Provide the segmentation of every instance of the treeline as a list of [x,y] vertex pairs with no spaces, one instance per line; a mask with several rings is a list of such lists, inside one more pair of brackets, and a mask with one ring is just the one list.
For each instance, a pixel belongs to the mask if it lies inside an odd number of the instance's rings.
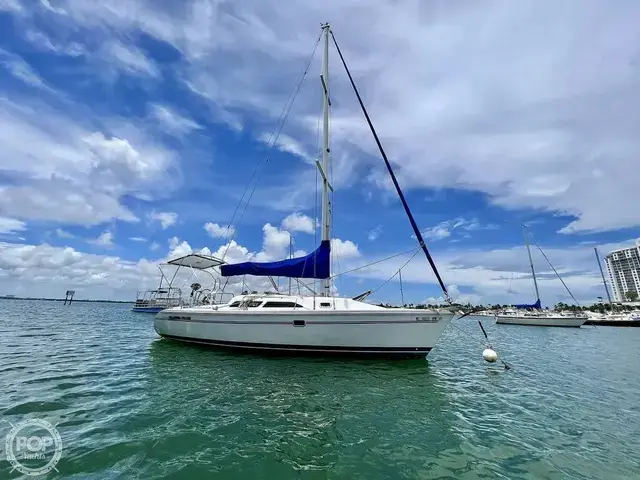
[[[567,304],[563,302],[559,302],[552,309],[556,311],[584,312],[588,311],[602,313],[611,312],[611,304],[595,303],[589,306],[582,306]],[[465,310],[471,309],[478,312],[486,310],[502,310],[514,307],[511,305],[503,305],[499,304],[487,305],[473,305],[469,303],[465,304],[453,304]],[[388,303],[378,303],[379,306],[390,308],[404,308],[429,309],[442,308],[444,304],[415,304],[411,303],[402,305],[392,305]],[[613,309],[617,312],[630,312],[638,309],[638,307],[622,304],[614,304]],[[546,310],[551,310],[547,306]]]

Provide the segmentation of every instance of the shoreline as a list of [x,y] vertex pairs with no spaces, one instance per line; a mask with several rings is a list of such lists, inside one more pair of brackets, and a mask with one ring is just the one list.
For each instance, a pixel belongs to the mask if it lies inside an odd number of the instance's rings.
[[[66,300],[63,298],[47,298],[25,297],[18,297],[0,296],[0,300],[16,300],[39,301],[44,301],[63,302]],[[94,303],[109,303],[128,304],[132,304],[136,301],[112,300],[102,300],[80,299],[75,299],[74,297],[73,302]]]

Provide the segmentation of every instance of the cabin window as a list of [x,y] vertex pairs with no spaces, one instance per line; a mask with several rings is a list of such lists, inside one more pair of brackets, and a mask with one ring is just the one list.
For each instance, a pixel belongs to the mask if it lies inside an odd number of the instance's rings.
[[331,307],[331,303],[327,302],[321,302],[320,305],[322,307]]
[[255,308],[259,307],[262,303],[262,301],[249,301],[247,305],[248,308]]
[[231,307],[238,307],[240,305],[240,301],[236,301],[232,303],[228,306]]
[[263,306],[263,308],[302,308],[302,306],[294,302],[278,301],[267,301]]

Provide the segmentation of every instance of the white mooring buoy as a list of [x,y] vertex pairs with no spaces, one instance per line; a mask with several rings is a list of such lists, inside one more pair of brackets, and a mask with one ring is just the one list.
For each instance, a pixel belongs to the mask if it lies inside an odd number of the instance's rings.
[[492,349],[491,348],[487,348],[482,353],[484,360],[490,363],[493,363],[497,361],[498,357],[497,353]]

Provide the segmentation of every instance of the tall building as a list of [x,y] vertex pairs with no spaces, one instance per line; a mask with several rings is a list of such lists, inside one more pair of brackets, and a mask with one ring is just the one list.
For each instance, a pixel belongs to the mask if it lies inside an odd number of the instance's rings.
[[633,301],[640,301],[640,238],[634,247],[618,249],[613,251],[606,255],[606,263],[611,285],[613,289],[613,293],[616,301],[621,302],[630,300],[627,292],[631,292],[635,295]]

